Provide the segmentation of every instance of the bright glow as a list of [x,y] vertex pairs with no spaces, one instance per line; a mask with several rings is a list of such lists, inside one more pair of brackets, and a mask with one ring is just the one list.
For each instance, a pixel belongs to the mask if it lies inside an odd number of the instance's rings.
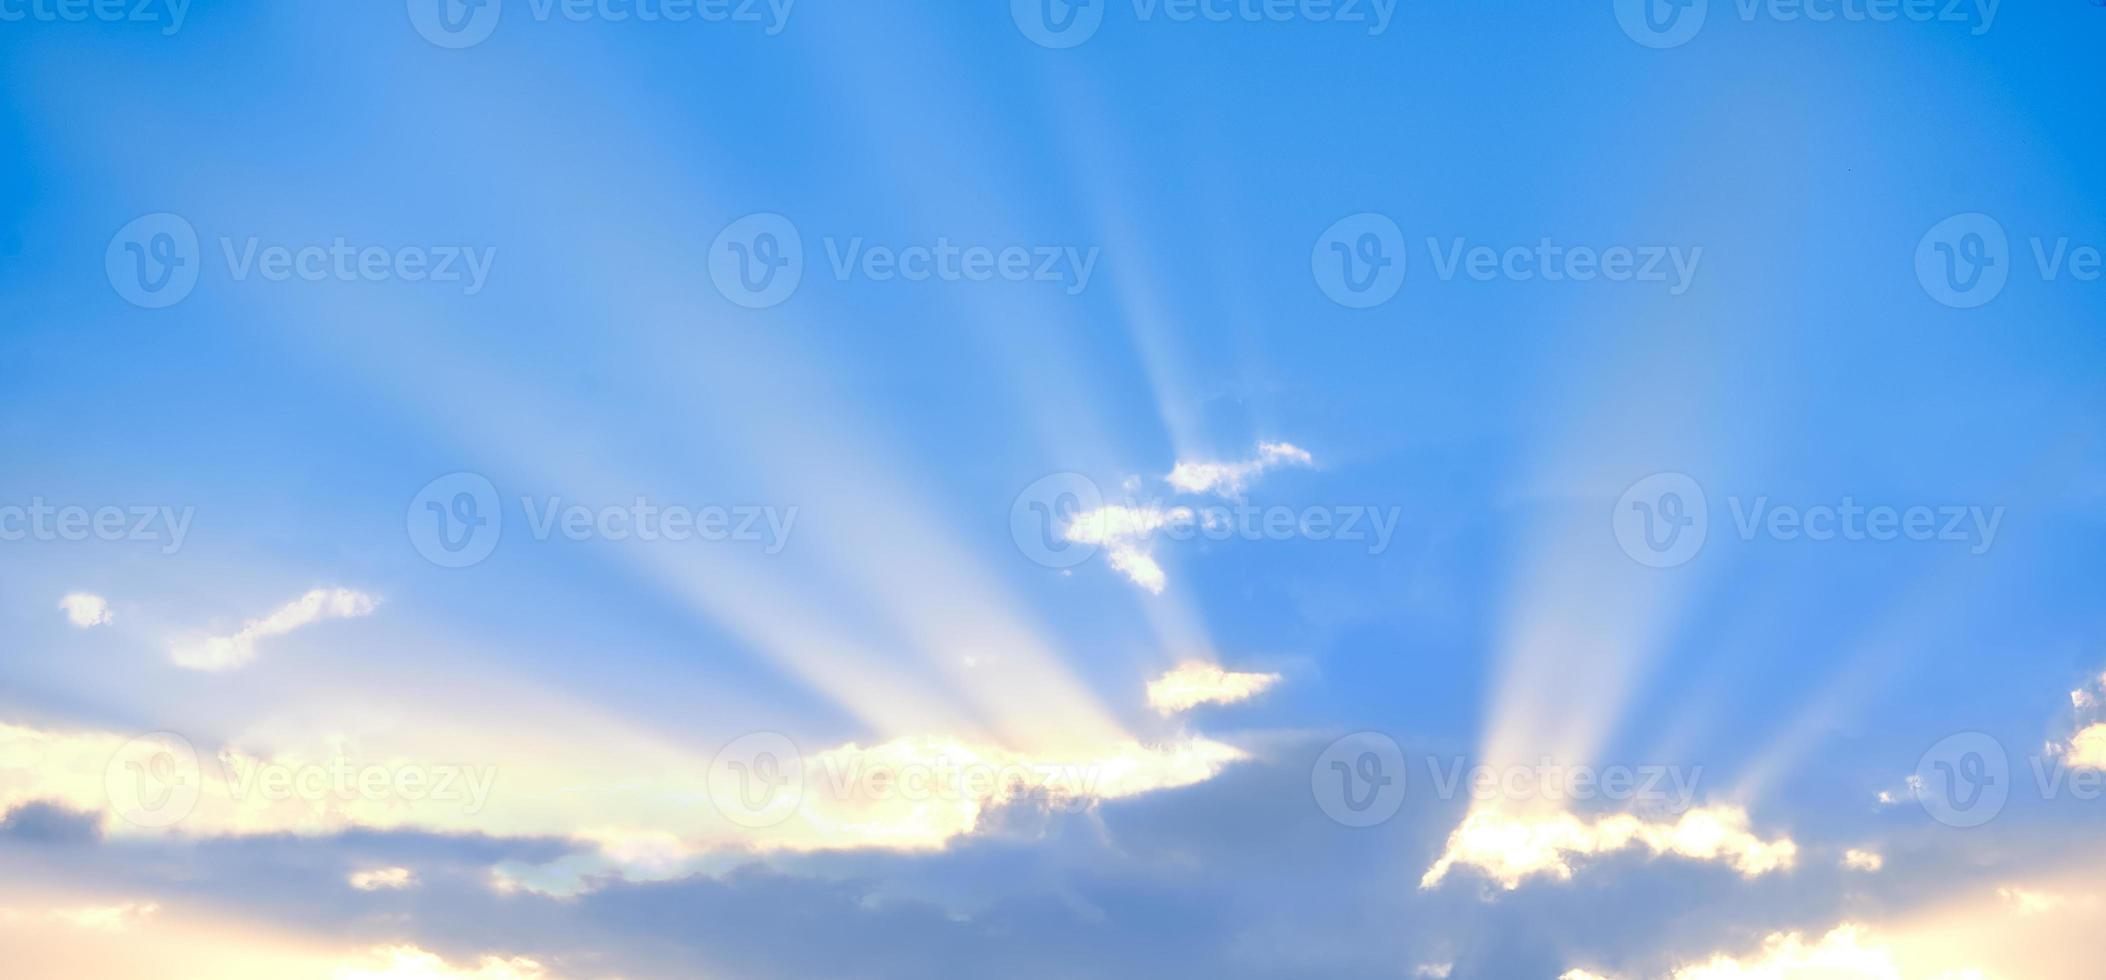
[[1724,863],[1749,878],[1791,867],[1796,857],[1797,845],[1787,837],[1766,842],[1749,831],[1746,811],[1734,807],[1722,806],[1689,810],[1673,821],[1650,822],[1633,815],[1613,815],[1588,822],[1570,813],[1530,816],[1508,815],[1495,810],[1473,810],[1451,834],[1444,853],[1422,878],[1421,888],[1437,886],[1455,866],[1476,867],[1510,891],[1531,876],[1545,875],[1568,881],[1574,872],[1569,859],[1641,848],[1655,855]]
[[74,626],[84,629],[110,624],[113,620],[106,598],[87,593],[70,593],[60,600],[59,607]]
[[2078,732],[2072,739],[2065,756],[2066,761],[2071,765],[2080,768],[2096,770],[2106,770],[2106,723],[2095,723]]
[[1884,856],[1874,851],[1853,848],[1846,850],[1842,860],[1842,866],[1848,869],[1870,873],[1880,871],[1884,864]]
[[1282,676],[1272,673],[1230,672],[1215,664],[1204,662],[1189,662],[1179,666],[1148,684],[1147,695],[1150,706],[1165,717],[1203,704],[1231,704],[1252,698],[1280,681]]
[[121,902],[112,904],[54,908],[39,912],[16,909],[0,908],[0,921],[12,924],[54,923],[80,929],[111,933],[127,931],[143,920],[159,911],[159,904],[151,902]]
[[329,619],[362,617],[371,614],[379,603],[376,598],[348,589],[315,589],[262,618],[251,620],[234,635],[176,643],[171,649],[171,658],[177,665],[195,670],[216,671],[242,666],[256,659],[256,641],[288,633],[313,623]]
[[475,967],[455,967],[433,954],[413,946],[404,945],[380,948],[357,963],[340,966],[332,974],[333,980],[553,980],[537,961],[522,957],[484,956]]
[[401,867],[388,867],[355,872],[349,876],[348,883],[354,888],[362,891],[397,890],[412,887],[418,883],[415,875],[410,869]]

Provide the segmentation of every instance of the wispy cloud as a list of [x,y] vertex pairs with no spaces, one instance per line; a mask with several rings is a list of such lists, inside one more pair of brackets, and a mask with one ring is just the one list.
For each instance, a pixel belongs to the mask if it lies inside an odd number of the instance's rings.
[[231,635],[179,642],[171,646],[171,658],[177,665],[194,670],[217,671],[243,666],[255,660],[257,641],[286,634],[320,621],[368,616],[377,608],[378,599],[363,593],[343,588],[314,589],[264,617],[248,621],[241,630]]
[[1214,663],[1190,662],[1179,666],[1147,684],[1147,700],[1157,712],[1166,716],[1185,711],[1202,704],[1231,704],[1252,698],[1279,682],[1282,676],[1275,673],[1231,672]]
[[1214,493],[1226,496],[1238,496],[1250,481],[1268,470],[1287,465],[1309,466],[1314,463],[1310,453],[1292,444],[1284,442],[1260,442],[1255,457],[1235,462],[1184,460],[1178,461],[1166,479],[1173,488],[1186,493]]

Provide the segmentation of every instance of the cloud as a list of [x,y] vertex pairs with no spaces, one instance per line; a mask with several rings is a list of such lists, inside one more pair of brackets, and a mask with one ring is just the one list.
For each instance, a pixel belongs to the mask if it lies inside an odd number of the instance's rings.
[[1215,664],[1203,662],[1187,662],[1147,684],[1148,703],[1159,713],[1166,716],[1185,711],[1202,704],[1230,704],[1250,699],[1279,682],[1282,676],[1275,673],[1230,672]]
[[348,876],[348,884],[355,889],[362,891],[397,890],[413,887],[418,884],[417,876],[410,869],[398,866],[357,871]]
[[1240,494],[1248,483],[1263,472],[1284,465],[1314,465],[1311,454],[1289,443],[1261,443],[1254,458],[1238,462],[1178,461],[1166,479],[1173,488],[1186,493],[1214,493],[1232,497]]
[[1194,519],[1194,512],[1188,507],[1129,506],[1107,505],[1075,516],[1063,530],[1063,535],[1071,542],[1103,546],[1112,567],[1152,594],[1161,594],[1166,584],[1166,575],[1154,558],[1148,542],[1160,530],[1174,524],[1188,524]]
[[1844,868],[1869,873],[1880,871],[1884,865],[1884,856],[1874,851],[1853,848],[1845,851],[1841,863]]
[[1444,853],[1422,878],[1421,888],[1434,888],[1456,866],[1476,867],[1510,891],[1531,876],[1546,875],[1565,881],[1572,877],[1571,858],[1642,848],[1654,855],[1724,863],[1749,878],[1791,867],[1796,858],[1797,845],[1786,837],[1767,842],[1748,831],[1748,815],[1738,807],[1720,806],[1689,810],[1673,821],[1649,821],[1627,814],[1597,818],[1590,823],[1571,813],[1530,816],[1508,815],[1492,809],[1473,810],[1450,835]]
[[434,954],[414,946],[399,945],[379,948],[357,962],[340,966],[331,974],[332,980],[555,980],[540,963],[525,957],[484,956],[474,967],[456,967]]
[[65,612],[68,619],[75,627],[86,629],[111,623],[113,618],[106,599],[98,595],[77,592],[68,594],[60,600],[58,607]]
[[158,904],[150,902],[123,902],[114,904],[66,907],[32,911],[0,908],[0,921],[11,923],[49,923],[90,931],[115,933],[128,931],[139,922],[159,911]]
[[[1810,945],[1800,933],[1778,933],[1768,936],[1760,950],[1743,958],[1718,953],[1705,963],[1681,967],[1673,972],[1671,980],[1787,980],[1791,978],[1831,978],[1835,980],[1904,980],[1891,949],[1861,925],[1843,924]],[[1582,970],[1567,972],[1560,980],[1609,980]],[[1956,979],[1980,974],[1954,972],[1942,975]]]
[[177,665],[194,670],[215,671],[241,667],[256,658],[255,644],[260,640],[285,634],[320,621],[370,615],[379,604],[376,598],[353,590],[336,588],[313,590],[290,602],[263,618],[251,620],[234,635],[177,643],[171,647],[171,658]]
[[[399,744],[369,737],[363,746],[337,744],[258,751],[190,743],[165,733],[133,739],[116,733],[48,731],[0,723],[0,811],[26,804],[92,813],[104,831],[134,837],[172,832],[187,836],[321,835],[357,829],[474,832],[568,840],[592,846],[597,860],[556,877],[635,872],[648,878],[690,870],[693,859],[718,854],[844,850],[934,850],[976,830],[986,813],[1020,802],[1071,810],[1205,781],[1248,756],[1239,748],[1199,737],[1148,745],[1128,737],[1025,749],[972,738],[922,735],[790,755],[798,778],[766,821],[738,822],[739,773],[678,750],[631,749],[624,743],[534,742],[515,733],[491,732],[482,743],[436,729],[402,732]],[[417,753],[437,751],[444,762],[422,760]]]
[[2081,730],[2074,735],[2064,754],[2068,764],[2079,768],[2097,770],[2106,770],[2106,723],[2095,723]]

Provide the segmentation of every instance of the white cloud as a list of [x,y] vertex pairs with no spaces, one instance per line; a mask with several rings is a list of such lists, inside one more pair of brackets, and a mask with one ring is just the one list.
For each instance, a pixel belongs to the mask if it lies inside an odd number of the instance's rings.
[[1648,821],[1627,813],[1585,821],[1570,812],[1519,817],[1488,809],[1472,811],[1450,836],[1445,851],[1422,879],[1421,888],[1435,887],[1457,865],[1477,868],[1509,890],[1531,876],[1546,875],[1565,881],[1573,875],[1570,858],[1642,848],[1656,856],[1671,855],[1689,859],[1724,863],[1748,878],[1791,867],[1796,857],[1797,845],[1787,837],[1766,842],[1749,831],[1746,811],[1731,806],[1690,809],[1674,821]]
[[1413,971],[1413,975],[1431,980],[1444,980],[1451,975],[1453,968],[1453,963],[1436,963],[1417,966]]
[[2106,770],[2106,723],[2095,723],[2077,732],[2064,754],[2068,763],[2075,767],[2096,770]]
[[1215,493],[1225,496],[1235,496],[1241,493],[1249,481],[1267,470],[1286,465],[1313,465],[1313,458],[1308,452],[1288,443],[1259,443],[1257,457],[1238,462],[1178,461],[1167,479],[1171,486],[1185,493]]
[[322,620],[361,617],[371,614],[377,606],[378,599],[353,590],[336,588],[313,590],[262,618],[251,620],[234,635],[176,643],[171,648],[171,658],[177,665],[194,670],[217,671],[243,666],[256,658],[256,642],[265,638],[282,635]]
[[387,867],[354,872],[348,878],[348,883],[354,888],[362,891],[397,890],[415,886],[419,882],[411,869],[400,867]]
[[106,598],[88,593],[72,593],[63,597],[58,604],[74,627],[85,629],[110,624],[113,620]]
[[339,966],[331,975],[334,980],[554,980],[539,962],[523,957],[484,956],[474,967],[455,967],[436,955],[414,946],[403,945],[379,948],[358,962]]
[[1252,698],[1280,681],[1281,675],[1273,673],[1230,672],[1215,664],[1203,662],[1189,662],[1181,665],[1146,685],[1148,701],[1157,712],[1166,716],[1187,710],[1202,704],[1229,704]]
[[1870,873],[1880,871],[1884,865],[1884,856],[1875,851],[1853,848],[1845,851],[1842,860],[1842,866],[1847,869]]
[[1062,531],[1069,541],[1102,546],[1112,567],[1138,585],[1154,594],[1161,594],[1166,584],[1166,575],[1150,551],[1149,540],[1162,528],[1175,524],[1191,523],[1195,513],[1187,507],[1164,508],[1155,506],[1136,507],[1109,505],[1077,515]]

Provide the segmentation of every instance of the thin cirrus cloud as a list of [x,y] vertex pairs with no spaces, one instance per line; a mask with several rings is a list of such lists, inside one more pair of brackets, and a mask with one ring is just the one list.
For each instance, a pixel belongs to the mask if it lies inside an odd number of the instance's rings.
[[1586,820],[1568,811],[1528,816],[1487,808],[1473,810],[1450,835],[1443,854],[1421,879],[1421,888],[1437,887],[1455,867],[1475,868],[1510,891],[1526,880],[1539,875],[1567,881],[1574,875],[1573,859],[1639,849],[1655,855],[1726,864],[1748,879],[1792,868],[1799,848],[1788,836],[1768,841],[1751,832],[1746,811],[1728,805],[1690,809],[1673,820],[1650,821],[1627,813]]
[[[1062,529],[1063,536],[1071,542],[1103,547],[1110,567],[1149,593],[1160,595],[1167,585],[1167,574],[1154,556],[1152,540],[1166,528],[1190,525],[1201,518],[1192,507],[1151,504],[1106,505],[1074,515]],[[1210,493],[1232,498],[1239,497],[1252,481],[1267,470],[1287,465],[1313,466],[1313,457],[1305,450],[1286,442],[1259,442],[1254,458],[1232,462],[1179,460],[1165,479],[1171,488],[1180,493],[1194,495]],[[1129,481],[1129,490],[1138,485],[1138,480]]]
[[250,620],[235,634],[176,642],[170,649],[171,660],[179,666],[200,671],[220,671],[244,666],[256,658],[258,641],[289,633],[314,623],[332,619],[357,618],[369,615],[377,608],[378,599],[363,593],[345,588],[317,588],[293,600],[264,617]]
[[83,592],[66,594],[59,602],[58,608],[63,611],[71,624],[78,628],[87,629],[112,623],[114,618],[110,610],[108,600],[101,596]]
[[1150,706],[1160,714],[1169,716],[1206,704],[1232,704],[1253,698],[1281,681],[1281,675],[1275,673],[1233,672],[1208,662],[1189,662],[1179,666],[1147,684],[1147,695]]

